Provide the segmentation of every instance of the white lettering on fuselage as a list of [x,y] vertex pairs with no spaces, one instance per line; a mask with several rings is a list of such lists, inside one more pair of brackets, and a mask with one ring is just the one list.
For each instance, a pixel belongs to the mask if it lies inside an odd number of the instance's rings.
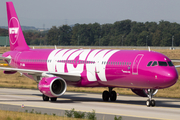
[[[77,72],[81,73],[84,71],[89,71],[85,73],[87,74],[87,79],[90,81],[97,81],[96,74],[97,72],[98,78],[102,81],[107,81],[105,73],[105,64],[99,64],[103,61],[108,61],[111,56],[116,52],[119,50],[103,50],[99,49],[93,50],[89,49],[83,50],[85,49],[55,49],[57,50],[53,50],[48,57],[48,60],[51,60],[51,62],[48,62],[47,65],[49,71],[54,72],[61,72],[65,73],[72,72]],[[71,62],[57,62],[61,60],[64,61],[73,61],[73,63]],[[94,61],[94,64],[91,63],[87,64],[87,61]]]

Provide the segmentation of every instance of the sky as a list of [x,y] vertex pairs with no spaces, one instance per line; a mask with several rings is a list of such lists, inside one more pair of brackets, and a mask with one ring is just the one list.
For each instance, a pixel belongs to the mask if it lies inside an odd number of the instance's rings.
[[[11,0],[14,4],[21,25],[26,26],[33,26],[39,28],[43,28],[43,24],[45,28],[50,28],[53,26],[61,26],[64,24],[72,25],[77,23],[82,24],[87,24],[96,22],[101,24],[112,23],[119,21],[128,19],[139,22],[153,21],[157,22],[163,20],[167,21],[180,23],[180,0]],[[6,3],[7,0],[0,0],[0,26],[7,26]]]

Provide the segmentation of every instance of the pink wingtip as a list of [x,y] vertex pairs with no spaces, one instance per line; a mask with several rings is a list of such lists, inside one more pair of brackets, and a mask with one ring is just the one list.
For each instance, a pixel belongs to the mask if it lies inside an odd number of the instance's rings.
[[14,6],[12,2],[6,2],[7,12],[8,23],[9,35],[10,46],[10,50],[26,50],[30,49],[26,43],[26,41],[25,41],[23,33],[18,19]]

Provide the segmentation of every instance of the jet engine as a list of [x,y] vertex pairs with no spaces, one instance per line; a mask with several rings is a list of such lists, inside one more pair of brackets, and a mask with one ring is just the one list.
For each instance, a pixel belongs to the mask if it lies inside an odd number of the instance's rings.
[[4,71],[4,74],[14,74],[18,71]]
[[57,77],[43,77],[45,78],[41,78],[43,79],[39,82],[38,87],[40,91],[40,92],[49,97],[58,97],[64,94],[66,90],[67,86],[65,80],[61,79],[63,78]]
[[158,89],[131,89],[132,91],[133,92],[137,95],[143,97],[148,97],[148,96],[151,92],[153,97],[156,93],[157,93]]

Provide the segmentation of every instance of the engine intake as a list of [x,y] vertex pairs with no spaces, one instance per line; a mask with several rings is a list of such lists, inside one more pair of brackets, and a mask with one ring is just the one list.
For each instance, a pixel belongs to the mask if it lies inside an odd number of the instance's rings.
[[64,94],[66,90],[67,86],[66,83],[62,78],[58,77],[43,77],[45,78],[41,78],[43,79],[39,82],[38,87],[40,91],[40,92],[49,97],[58,97]]

